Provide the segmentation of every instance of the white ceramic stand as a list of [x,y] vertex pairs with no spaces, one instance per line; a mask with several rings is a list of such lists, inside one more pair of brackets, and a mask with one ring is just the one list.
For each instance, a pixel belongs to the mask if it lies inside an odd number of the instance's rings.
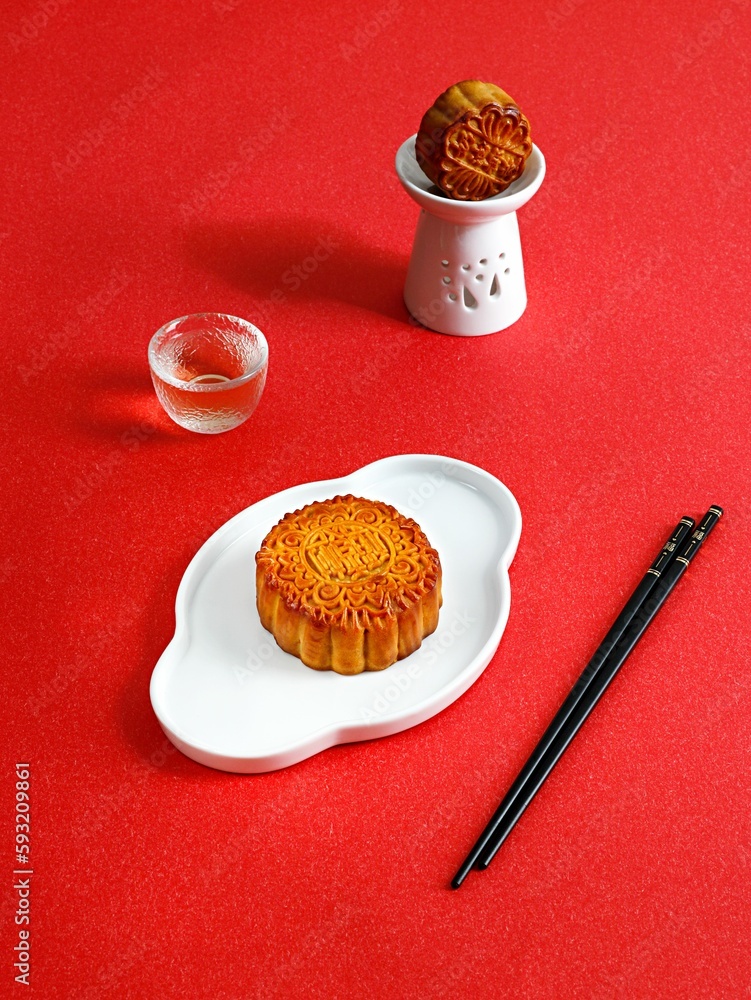
[[417,163],[414,152],[415,140],[413,135],[401,145],[396,156],[396,170],[403,187],[421,208],[405,286],[404,299],[409,312],[423,325],[438,332],[464,336],[485,335],[505,329],[519,319],[525,309],[527,301],[520,239],[516,213],[539,189],[545,174],[545,159],[534,144],[522,176],[499,195],[479,202],[457,201],[441,195]]

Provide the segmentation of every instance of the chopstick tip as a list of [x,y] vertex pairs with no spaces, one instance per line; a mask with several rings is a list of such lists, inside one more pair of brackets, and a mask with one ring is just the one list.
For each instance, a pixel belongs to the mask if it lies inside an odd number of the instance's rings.
[[450,888],[454,890],[458,889],[463,883],[467,875],[471,868],[461,868],[450,882]]

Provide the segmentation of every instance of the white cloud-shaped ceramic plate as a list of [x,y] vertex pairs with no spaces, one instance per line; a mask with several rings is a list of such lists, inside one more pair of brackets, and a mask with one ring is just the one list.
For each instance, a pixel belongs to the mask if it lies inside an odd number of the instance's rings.
[[[399,732],[431,718],[461,696],[484,670],[498,647],[510,610],[509,566],[517,548],[522,518],[515,498],[501,482],[482,469],[457,460],[429,455],[398,455],[378,461],[340,479],[300,485],[264,499],[234,516],[201,547],[184,574],[176,598],[176,632],[153,671],[150,691],[152,706],[168,738],[187,756],[203,764],[226,771],[252,773],[284,768],[335,744],[380,737]],[[269,529],[287,513],[308,503],[347,493],[382,500],[417,520],[440,555],[443,572],[443,604],[437,629],[414,654],[383,671],[347,676],[313,670],[280,649],[261,625],[255,607],[255,554]]]

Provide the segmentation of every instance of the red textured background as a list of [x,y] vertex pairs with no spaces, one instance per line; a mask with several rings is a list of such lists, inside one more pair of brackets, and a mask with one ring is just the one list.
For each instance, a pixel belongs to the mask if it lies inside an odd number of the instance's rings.
[[[3,631],[0,995],[240,1000],[252,998],[735,998],[751,994],[751,873],[749,548],[751,428],[749,0],[608,4],[596,0],[412,5],[403,0],[295,4],[245,0],[106,5],[90,0],[28,0],[6,7],[0,31],[3,153],[0,276],[4,302]],[[513,609],[498,654],[472,690],[437,718],[390,739],[332,749],[289,769],[257,777],[211,771],[172,751],[149,708],[148,677],[172,633],[175,590],[192,553],[231,515],[268,494],[300,482],[343,475],[371,460],[404,451],[448,454],[488,468],[513,490],[525,522],[512,574]],[[549,167],[542,190],[520,215],[530,306],[507,333],[471,340],[439,336],[409,325],[400,295],[418,211],[395,180],[393,154],[443,88],[469,76],[500,83],[522,104]],[[699,517],[711,502],[726,506],[725,519],[489,870],[452,894],[446,884],[668,530],[683,513]],[[267,389],[253,420],[214,439],[183,433],[160,413],[149,382],[145,345],[166,319],[207,308],[249,317],[268,334],[271,359]],[[13,763],[32,763],[32,989],[13,983]],[[337,247],[296,292],[282,280],[322,239]]]

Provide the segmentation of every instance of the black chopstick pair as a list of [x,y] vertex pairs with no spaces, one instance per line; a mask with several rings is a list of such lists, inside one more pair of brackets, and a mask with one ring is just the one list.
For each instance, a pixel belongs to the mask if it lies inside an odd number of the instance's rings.
[[692,518],[683,517],[615,621],[501,803],[451,882],[452,888],[458,888],[472,868],[485,870],[535,795],[691,562],[706,537],[722,515],[722,508],[712,505],[697,529]]

